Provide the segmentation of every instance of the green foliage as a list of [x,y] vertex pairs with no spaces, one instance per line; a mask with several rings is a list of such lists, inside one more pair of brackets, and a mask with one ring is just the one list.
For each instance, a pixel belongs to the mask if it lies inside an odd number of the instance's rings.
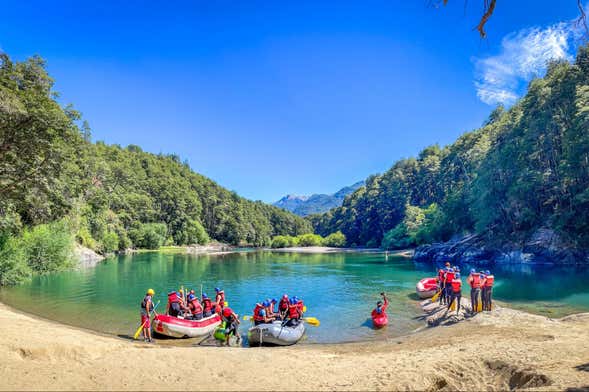
[[24,248],[24,252],[27,264],[33,272],[42,274],[67,269],[74,265],[73,253],[74,247],[74,237],[64,220],[52,223],[39,225],[29,229],[25,229],[22,235],[22,241],[20,245]]
[[333,247],[344,247],[346,244],[346,239],[345,235],[340,231],[335,232],[329,235],[323,240],[323,244],[326,246]]
[[119,237],[116,232],[109,231],[107,232],[106,232],[102,239],[102,249],[103,253],[110,253],[114,251],[119,249]]
[[276,236],[272,239],[271,246],[273,248],[283,248],[290,247],[291,245],[290,237],[289,236],[285,236],[279,235],[280,236]]
[[19,239],[11,236],[8,236],[0,239],[0,286],[17,284],[29,277],[31,273],[31,271],[27,263],[24,247]]
[[157,249],[164,245],[167,237],[167,226],[163,223],[149,223],[137,225],[138,227],[130,231],[129,235],[133,243],[142,248],[151,249]]
[[321,246],[323,243],[323,239],[320,235],[314,234],[308,233],[310,234],[304,234],[298,237],[299,246],[305,247],[316,246]]

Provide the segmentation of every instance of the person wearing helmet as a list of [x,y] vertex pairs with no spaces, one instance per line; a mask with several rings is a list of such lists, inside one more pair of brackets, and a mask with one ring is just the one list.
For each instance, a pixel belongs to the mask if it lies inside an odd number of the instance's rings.
[[375,310],[374,308],[372,312],[371,314],[374,317],[383,313],[386,313],[387,308],[389,303],[387,298],[384,292],[381,292],[380,295],[381,295],[383,300],[381,301],[382,300],[377,301]]
[[455,273],[453,268],[451,267],[447,267],[444,275],[445,289],[443,293],[441,293],[445,296],[445,300],[446,304],[450,304],[450,300],[452,295],[452,290],[451,283],[455,276]]
[[295,300],[295,298],[290,298],[288,307],[287,316],[288,320],[287,325],[290,326],[294,326],[298,325],[299,321],[302,316],[302,311],[299,306],[298,301]]
[[471,269],[467,281],[471,288],[470,294],[471,300],[472,313],[477,311],[481,293],[481,287],[482,281],[480,273],[475,270],[476,269]]
[[270,323],[274,321],[274,317],[270,317],[267,312],[267,307],[271,305],[268,301],[264,301],[256,303],[253,313],[254,326],[255,325]]
[[266,313],[267,316],[272,318],[275,319],[277,318],[277,314],[274,311],[274,306],[276,302],[276,300],[275,299],[271,299],[267,298],[263,303]]
[[280,316],[281,319],[285,319],[288,310],[289,302],[289,298],[287,294],[284,294],[281,299],[279,303],[278,308]]
[[206,318],[206,317],[210,317],[213,313],[213,305],[211,300],[207,295],[206,293],[203,293],[202,296],[203,316]]
[[450,286],[451,288],[451,297],[446,310],[450,310],[452,304],[455,300],[457,301],[456,305],[456,311],[457,315],[460,309],[461,295],[461,291],[462,283],[460,273],[456,273],[452,281]]
[[225,299],[225,295],[224,290],[223,290],[216,286],[215,291],[216,292],[215,299],[215,312],[221,314],[223,307],[224,309]]
[[201,320],[203,317],[203,308],[197,297],[194,293],[190,293],[187,298],[189,311],[190,311],[192,320]]
[[141,314],[141,323],[143,330],[144,341],[148,342],[152,342],[151,330],[150,321],[150,315],[153,310],[155,314],[153,302],[154,290],[150,288],[147,291],[141,303],[140,316]]
[[484,311],[492,311],[492,289],[494,282],[494,277],[489,270],[485,270],[485,277],[482,283],[482,290],[481,288],[482,294],[483,305],[482,307]]
[[236,336],[238,345],[241,341],[241,337],[239,336],[238,329],[239,323],[240,325],[239,316],[229,307],[225,307],[222,311],[221,315],[226,327],[224,332],[225,336],[225,340],[228,347],[230,343],[230,339],[231,335]]

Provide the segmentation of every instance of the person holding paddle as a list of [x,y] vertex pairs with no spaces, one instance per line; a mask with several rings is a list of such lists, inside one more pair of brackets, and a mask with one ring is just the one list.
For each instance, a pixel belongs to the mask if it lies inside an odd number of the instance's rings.
[[147,291],[141,303],[141,309],[140,313],[144,339],[145,342],[152,342],[150,319],[150,315],[153,310],[155,314],[153,302],[154,290],[150,288]]

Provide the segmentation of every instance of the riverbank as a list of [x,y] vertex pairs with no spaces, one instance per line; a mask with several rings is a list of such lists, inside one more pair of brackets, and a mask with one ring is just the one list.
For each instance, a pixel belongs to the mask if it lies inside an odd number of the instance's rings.
[[[401,389],[436,390],[440,389],[487,390],[526,388],[548,390],[589,387],[589,313],[554,320],[505,308],[466,319],[453,325],[430,328],[405,337],[379,342],[332,345],[303,345],[285,348],[242,349],[209,347],[175,347],[143,344],[91,333],[20,313],[0,303],[0,376],[3,380],[0,389],[75,390],[115,389],[120,390],[168,389],[241,390],[397,390]],[[196,370],[209,377],[199,377],[198,385],[188,376]],[[273,373],[281,374],[280,378],[268,377],[260,381],[270,368]]]

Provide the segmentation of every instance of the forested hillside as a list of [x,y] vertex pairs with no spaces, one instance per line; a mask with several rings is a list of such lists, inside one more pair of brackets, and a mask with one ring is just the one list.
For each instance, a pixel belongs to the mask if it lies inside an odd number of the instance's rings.
[[[43,59],[35,57],[23,62],[13,62],[3,53],[0,57],[0,284],[17,279],[7,278],[9,273],[22,274],[30,267],[37,271],[52,270],[51,261],[67,264],[67,239],[70,235],[84,245],[103,253],[130,247],[156,248],[166,243],[179,245],[205,243],[212,239],[236,244],[269,245],[274,235],[296,235],[311,232],[311,225],[302,218],[273,206],[247,200],[223,188],[210,179],[195,173],[175,155],[156,155],[144,152],[137,146],[120,147],[90,142],[90,130],[86,122],[79,126],[80,115],[70,107],[63,108],[57,103],[52,80],[47,74]],[[34,255],[39,265],[35,268]]]
[[399,248],[439,240],[446,240],[455,234],[478,233],[493,241],[521,241],[540,228],[553,229],[572,246],[589,248],[589,47],[579,48],[576,61],[572,64],[563,61],[550,63],[546,76],[532,81],[526,95],[508,110],[497,108],[481,128],[463,135],[453,144],[443,148],[432,146],[423,150],[417,157],[398,161],[385,174],[368,177],[365,186],[346,198],[342,206],[324,214],[310,217],[318,234],[324,235],[341,229],[350,244]]

